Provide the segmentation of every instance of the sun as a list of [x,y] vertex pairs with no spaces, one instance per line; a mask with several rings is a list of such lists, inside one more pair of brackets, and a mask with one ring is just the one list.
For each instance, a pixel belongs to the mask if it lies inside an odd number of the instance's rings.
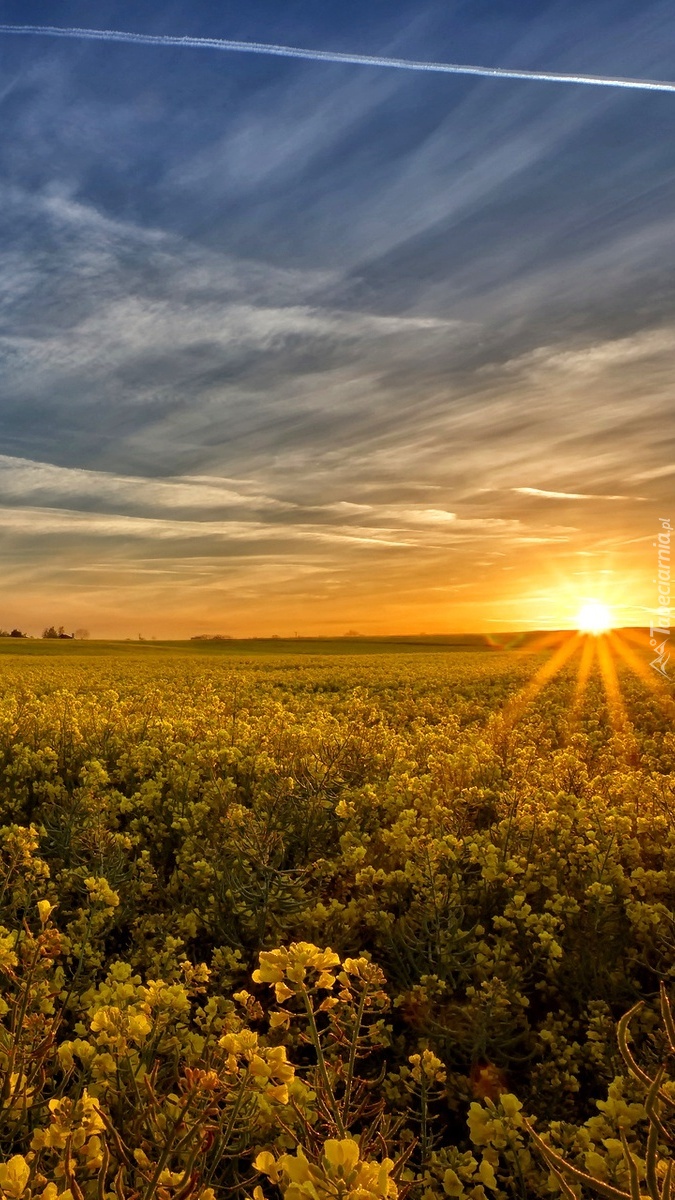
[[577,615],[577,625],[579,632],[595,635],[599,635],[608,631],[612,628],[612,614],[610,608],[605,604],[597,600],[588,600],[582,606]]

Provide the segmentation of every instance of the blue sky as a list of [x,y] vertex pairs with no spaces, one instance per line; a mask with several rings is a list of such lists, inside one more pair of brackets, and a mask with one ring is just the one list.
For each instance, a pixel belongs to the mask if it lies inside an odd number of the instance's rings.
[[[0,495],[3,563],[0,626],[86,625],[100,635],[155,634],[442,630],[556,624],[583,597],[599,594],[636,622],[652,602],[652,542],[673,495],[674,96],[565,85],[441,76],[225,53],[0,36],[0,357]],[[675,77],[675,13],[668,3],[341,3],[41,3],[0,3],[0,21],[267,41],[369,54],[663,79]]]

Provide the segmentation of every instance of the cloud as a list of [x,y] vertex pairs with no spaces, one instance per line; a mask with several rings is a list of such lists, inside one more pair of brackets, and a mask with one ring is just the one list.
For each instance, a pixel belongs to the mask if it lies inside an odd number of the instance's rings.
[[640,497],[612,494],[575,493],[545,490],[531,487],[516,487],[511,490],[517,493],[525,495],[541,497],[549,499],[574,500],[574,501],[583,500],[632,501],[644,501],[646,497]]
[[[188,476],[158,479],[127,476],[0,456],[0,504],[4,505],[5,532],[21,530],[36,535],[94,533],[108,537],[255,540],[271,537],[312,541],[368,543],[406,547],[459,543],[474,536],[507,538],[528,532],[520,520],[486,516],[459,516],[456,512],[406,504],[364,504],[344,500],[326,504],[289,502],[263,492],[256,480],[238,481],[236,486],[224,479]],[[550,532],[570,532],[565,528],[557,527]]]
[[675,352],[675,330],[670,326],[644,330],[626,337],[608,338],[582,346],[566,348],[544,345],[527,354],[502,364],[500,370],[501,374],[512,372],[518,374],[530,373],[535,376],[542,371],[547,373],[558,372],[570,377],[600,376],[615,368],[621,368],[650,361],[670,360]]
[[[669,502],[675,297],[671,273],[675,223],[666,201],[671,174],[663,100],[543,89],[500,83],[500,102],[490,82],[412,79],[325,66],[232,65],[232,70],[165,70],[155,58],[142,79],[122,50],[38,53],[34,46],[3,103],[0,209],[0,348],[4,358],[0,475],[5,574],[49,595],[66,573],[100,596],[120,578],[129,604],[195,612],[197,592],[248,597],[247,608],[271,603],[276,578],[295,605],[309,588],[334,615],[352,603],[396,615],[399,595],[424,599],[476,579],[485,596],[497,594],[489,573],[507,558],[515,581],[594,553],[617,569],[639,553],[652,506]],[[560,36],[567,18],[542,15],[526,25],[510,13],[511,41],[497,28],[494,50],[513,61],[592,70],[588,38]],[[650,5],[629,21],[634,69],[656,73],[670,55],[666,9]],[[629,74],[625,40],[613,29],[602,43],[610,71]],[[562,524],[552,503],[575,502],[574,523]],[[398,9],[386,18],[412,44]],[[458,14],[444,14],[442,34],[450,39]],[[651,22],[664,38],[638,36]],[[583,28],[597,28],[585,10]]]
[[240,483],[235,488],[227,479],[189,477],[157,479],[117,475],[100,471],[62,467],[52,464],[0,455],[0,500],[29,502],[36,504],[48,502],[51,507],[79,505],[83,508],[105,506],[114,511],[134,510],[150,512],[159,511],[204,513],[211,510],[246,509],[256,511],[285,506],[271,497],[263,495],[253,486]]
[[635,473],[629,476],[630,481],[638,483],[647,482],[664,478],[675,474],[675,464],[666,464],[648,470]]

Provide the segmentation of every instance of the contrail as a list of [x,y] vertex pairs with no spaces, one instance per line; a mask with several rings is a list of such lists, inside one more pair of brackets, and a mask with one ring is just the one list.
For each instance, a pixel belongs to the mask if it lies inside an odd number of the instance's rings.
[[584,74],[570,74],[441,62],[433,62],[309,49],[282,45],[213,38],[143,34],[125,31],[28,25],[0,24],[0,34],[40,36],[182,48],[203,49],[269,55],[314,61],[397,69],[420,72],[489,77],[494,78],[596,86],[671,93],[675,92],[675,82]]

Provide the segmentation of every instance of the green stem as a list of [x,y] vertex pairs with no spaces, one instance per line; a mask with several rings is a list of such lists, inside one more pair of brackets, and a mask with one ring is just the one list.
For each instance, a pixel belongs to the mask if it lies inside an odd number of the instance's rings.
[[329,1077],[313,1009],[310,999],[305,987],[301,984],[301,992],[309,1023],[313,1042],[317,1056],[318,1067],[329,1102],[337,1129],[341,1138],[346,1138],[346,1132],[342,1118]]
[[38,960],[40,950],[36,949],[35,954],[28,970],[19,1007],[13,1014],[11,1025],[12,1042],[0,1099],[0,1108],[4,1108],[7,1103],[12,1101],[21,1081],[21,1073],[20,1064],[17,1072],[17,1080],[14,1090],[11,1086],[11,1077],[17,1061],[16,1052],[20,1042],[29,1001],[32,982]]
[[192,1098],[192,1090],[187,1096],[184,1104],[181,1110],[174,1120],[171,1130],[167,1137],[158,1162],[152,1177],[143,1195],[143,1200],[150,1200],[154,1193],[161,1175],[168,1161],[174,1142],[174,1137],[176,1132],[186,1115]]
[[428,1123],[427,1098],[427,1082],[422,1063],[421,1084],[421,1129],[420,1133],[421,1159],[422,1167],[424,1167],[427,1157],[427,1127]]
[[208,1187],[222,1158],[229,1143],[239,1111],[243,1101],[246,1089],[247,1077],[244,1073],[240,1086],[227,1127],[221,1138],[219,1146],[213,1162],[205,1182]]
[[345,1123],[349,1123],[349,1108],[352,1086],[354,1075],[357,1050],[366,999],[366,991],[367,985],[365,985],[361,998],[357,1012],[355,1024],[351,1043],[345,1092],[343,1103],[343,1111]]

